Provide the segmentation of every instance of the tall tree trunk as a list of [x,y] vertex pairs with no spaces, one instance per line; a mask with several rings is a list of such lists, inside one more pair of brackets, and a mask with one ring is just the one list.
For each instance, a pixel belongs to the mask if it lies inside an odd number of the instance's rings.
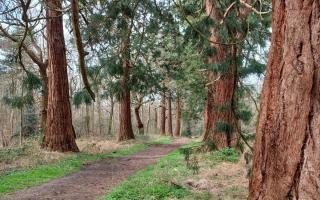
[[[235,59],[229,59],[230,58],[236,58],[236,49],[235,45],[231,46],[228,46],[216,44],[212,44],[212,46],[217,52],[215,55],[208,58],[209,64],[213,64],[227,61],[228,60],[233,60],[227,63],[227,69],[223,72],[208,72],[208,85],[207,83],[208,91],[207,104],[205,114],[205,120],[204,141],[211,141],[215,144],[217,148],[233,147],[237,145],[239,137],[237,120],[235,115],[234,100],[235,89],[237,81],[237,76],[236,63]],[[206,0],[206,10],[208,15],[215,21],[220,21],[219,15],[212,0]],[[210,40],[214,42],[219,42],[219,37],[216,29],[212,28],[210,30],[212,34]]]
[[95,126],[95,104],[96,103],[92,102],[91,107],[91,129],[92,135],[93,137],[96,133],[94,132],[96,131]]
[[178,94],[176,101],[176,107],[175,105],[176,114],[176,123],[175,136],[181,136],[181,100]]
[[48,96],[47,121],[46,130],[43,143],[43,148],[53,151],[67,152],[68,151],[78,152],[79,150],[76,144],[75,139],[76,135],[72,123],[72,119],[71,108],[69,100],[69,94],[68,79],[66,57],[66,51],[63,32],[62,4],[60,0],[46,0],[47,10],[47,32],[48,54]]
[[155,107],[154,110],[155,117],[154,115],[155,119],[154,120],[154,124],[155,134],[158,130],[158,114],[157,107]]
[[110,112],[108,124],[108,135],[111,135],[112,133],[113,118],[114,108],[114,98],[112,94],[110,97]]
[[140,114],[139,112],[142,105],[143,97],[138,97],[138,102],[137,106],[134,109],[135,114],[137,122],[137,126],[139,134],[144,134],[144,126],[141,119]]
[[172,99],[171,92],[169,92],[168,95],[168,135],[173,136],[173,132],[172,119]]
[[166,126],[165,128],[166,122],[166,103],[165,92],[163,92],[165,91],[161,92],[161,106],[160,121],[160,135],[165,135],[166,133]]
[[128,87],[130,65],[129,60],[125,60],[123,66],[124,70],[124,74],[121,83],[121,92],[119,104],[120,104],[119,116],[120,124],[118,137],[118,141],[123,141],[133,139],[135,138],[134,135],[132,127],[131,112],[131,104],[130,91]]
[[320,195],[320,124],[320,42],[319,38],[320,22],[320,4],[318,0],[299,0],[291,1],[287,0],[279,1],[273,0],[272,37],[272,42],[261,99],[261,106],[255,146],[252,177],[250,183],[249,200],[264,199],[272,199],[283,200],[290,199],[300,200],[319,199]]
[[118,141],[130,140],[135,138],[134,135],[132,127],[131,110],[131,99],[129,82],[130,78],[131,65],[130,46],[131,28],[133,21],[129,27],[130,19],[128,16],[124,16],[125,18],[128,32],[122,42],[121,50],[122,58],[122,63],[123,73],[120,84],[121,91],[120,92],[120,98],[119,102],[120,106],[119,118],[120,122],[119,128]]
[[148,108],[148,116],[147,125],[146,134],[148,134],[150,129],[150,125],[151,115],[151,103],[149,103]]

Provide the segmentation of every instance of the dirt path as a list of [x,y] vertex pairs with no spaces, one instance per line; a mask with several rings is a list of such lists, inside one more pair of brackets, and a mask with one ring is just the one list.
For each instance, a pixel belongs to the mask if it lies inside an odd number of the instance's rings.
[[188,141],[189,139],[181,138],[174,141],[173,143],[164,145],[152,145],[145,151],[130,156],[118,158],[108,158],[93,164],[85,166],[78,172],[56,180],[51,181],[42,185],[19,191],[9,196],[0,198],[2,200],[93,200],[98,199],[114,188],[129,177],[138,171],[154,163],[169,153]]

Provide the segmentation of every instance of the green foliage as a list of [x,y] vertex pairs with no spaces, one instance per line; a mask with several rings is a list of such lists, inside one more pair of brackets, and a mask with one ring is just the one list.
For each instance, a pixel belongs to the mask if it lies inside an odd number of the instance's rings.
[[3,101],[4,103],[12,108],[15,108],[20,109],[27,105],[32,105],[34,103],[34,99],[32,95],[30,94],[26,94],[28,95],[21,96],[17,96],[11,97],[5,96],[3,97]]
[[224,133],[228,135],[232,134],[233,132],[233,126],[226,122],[222,121],[217,121],[215,125],[215,131],[219,132],[220,133]]
[[37,132],[38,118],[36,111],[36,109],[34,105],[27,105],[25,109],[23,119],[23,130],[22,132],[24,136],[31,136],[31,135],[36,133]]
[[234,150],[235,149],[229,148],[225,148],[217,151],[213,151],[210,157],[210,158],[214,165],[218,164],[222,162],[226,162],[237,163],[239,160],[239,153]]
[[191,129],[186,129],[182,131],[182,136],[187,137],[191,137],[192,134]]
[[220,105],[214,105],[216,106],[218,111],[221,112],[227,112],[231,110],[231,102],[224,102]]
[[253,117],[251,112],[248,110],[243,109],[239,109],[237,112],[237,118],[246,123],[249,123],[251,121],[252,117]]
[[27,89],[28,91],[37,90],[41,88],[42,86],[42,82],[39,77],[34,74],[30,72],[27,72],[27,76],[23,79],[22,83],[23,87]]
[[91,105],[92,101],[92,100],[87,90],[86,89],[82,89],[84,90],[79,91],[74,94],[73,101],[73,105],[77,106],[75,107],[78,108],[79,108],[81,104]]

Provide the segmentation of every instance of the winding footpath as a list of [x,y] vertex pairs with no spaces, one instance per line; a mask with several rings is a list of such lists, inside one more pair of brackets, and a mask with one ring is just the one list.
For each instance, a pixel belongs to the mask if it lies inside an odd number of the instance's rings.
[[0,197],[1,200],[92,200],[99,199],[128,178],[130,176],[152,164],[156,163],[161,158],[167,155],[189,141],[187,138],[180,138],[175,140],[170,144],[152,145],[145,151],[125,157],[113,158],[107,158],[92,164],[84,166],[80,171],[69,175],[65,177],[50,181],[44,184],[19,191],[8,196]]

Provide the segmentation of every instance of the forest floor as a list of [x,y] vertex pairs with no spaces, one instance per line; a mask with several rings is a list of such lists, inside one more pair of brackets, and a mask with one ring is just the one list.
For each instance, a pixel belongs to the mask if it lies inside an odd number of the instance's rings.
[[[109,140],[105,141],[94,139],[85,139],[76,141],[83,152],[79,154],[64,155],[56,161],[55,154],[49,156],[55,158],[47,164],[36,165],[30,168],[14,170],[0,174],[0,200],[19,199],[41,200],[48,199],[61,200],[59,199],[69,200],[73,199],[86,200],[102,199],[107,200],[174,200],[178,199],[187,200],[245,200],[247,196],[248,179],[246,177],[246,166],[241,154],[237,151],[229,148],[208,152],[198,149],[204,144],[195,139],[162,137],[138,138],[137,140],[128,143],[118,144]],[[13,163],[24,160],[24,155]]]
[[50,181],[39,186],[32,187],[27,189],[21,190],[11,195],[0,198],[1,199],[17,199],[21,200],[28,199],[32,200],[49,199],[59,200],[58,199],[70,200],[79,199],[77,200],[88,199],[95,199],[102,196],[125,180],[136,172],[148,166],[153,164],[161,158],[165,156],[172,151],[176,149],[180,146],[188,142],[189,140],[185,138],[175,139],[171,144],[154,144],[149,146],[147,150],[129,156],[109,158],[106,158],[100,161],[89,163],[82,167],[80,171],[52,181]]

